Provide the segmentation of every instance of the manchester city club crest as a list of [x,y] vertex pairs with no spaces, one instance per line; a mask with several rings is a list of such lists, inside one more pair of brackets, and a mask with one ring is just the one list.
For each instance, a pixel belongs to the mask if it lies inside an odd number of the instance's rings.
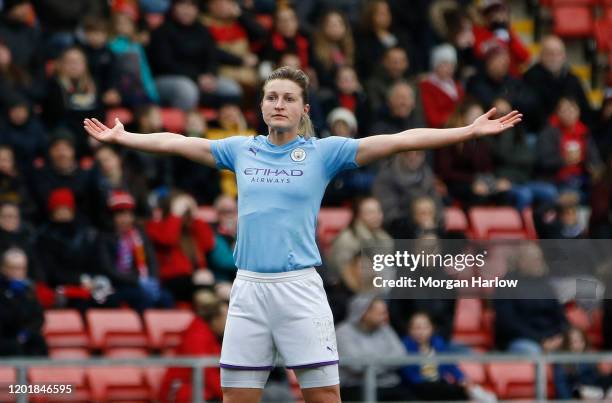
[[300,148],[295,148],[291,153],[291,159],[296,162],[302,162],[306,157],[306,153],[304,149]]

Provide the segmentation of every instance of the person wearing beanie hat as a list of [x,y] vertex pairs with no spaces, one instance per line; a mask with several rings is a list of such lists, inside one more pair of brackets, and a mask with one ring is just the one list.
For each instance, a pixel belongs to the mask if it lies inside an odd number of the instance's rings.
[[340,136],[354,138],[357,132],[358,125],[354,114],[348,109],[341,107],[333,109],[328,115],[327,120],[328,127],[330,128],[330,134]]
[[49,196],[47,205],[49,213],[57,220],[68,221],[72,219],[74,215],[75,206],[76,206],[74,195],[71,189],[67,188],[60,188],[52,191]]
[[434,48],[431,53],[431,59],[433,71],[420,81],[419,86],[425,119],[426,123],[429,127],[440,128],[444,127],[453,112],[464,96],[464,91],[461,85],[458,81],[454,80],[454,76],[457,64],[457,53],[454,47],[448,44],[442,44]]
[[127,192],[120,190],[113,190],[109,198],[108,202],[108,206],[110,210],[114,212],[118,211],[127,210],[133,210],[135,207],[135,201],[133,197]]
[[84,309],[97,303],[92,298],[92,277],[99,275],[100,266],[99,237],[97,231],[88,225],[75,214],[78,200],[80,204],[81,199],[77,198],[72,190],[66,187],[61,187],[50,190],[47,202],[48,214],[45,221],[41,224],[35,240],[35,246],[36,256],[44,271],[46,284],[56,291],[57,295],[62,297],[58,304],[62,307],[66,305],[71,307]]

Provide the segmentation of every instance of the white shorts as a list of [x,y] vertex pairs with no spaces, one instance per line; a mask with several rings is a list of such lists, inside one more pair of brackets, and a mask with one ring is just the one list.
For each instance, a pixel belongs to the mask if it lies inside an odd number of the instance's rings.
[[[333,318],[323,286],[322,280],[314,268],[279,273],[261,273],[239,270],[231,290],[228,316],[225,328],[220,363],[221,368],[233,370],[257,370],[270,371],[274,366],[279,354],[288,369],[305,369],[338,364],[338,356]],[[222,372],[222,386],[230,387],[234,385],[224,385]]]

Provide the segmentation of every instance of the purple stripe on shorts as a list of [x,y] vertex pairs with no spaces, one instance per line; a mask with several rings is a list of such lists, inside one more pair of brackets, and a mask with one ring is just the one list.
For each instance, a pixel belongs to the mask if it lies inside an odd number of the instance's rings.
[[323,366],[338,364],[339,360],[322,362],[315,363],[302,365],[296,366],[288,366],[285,368],[290,369],[300,369],[315,368]]
[[271,366],[261,366],[257,367],[257,366],[253,367],[249,366],[239,366],[220,363],[220,368],[239,370],[271,370],[275,367]]

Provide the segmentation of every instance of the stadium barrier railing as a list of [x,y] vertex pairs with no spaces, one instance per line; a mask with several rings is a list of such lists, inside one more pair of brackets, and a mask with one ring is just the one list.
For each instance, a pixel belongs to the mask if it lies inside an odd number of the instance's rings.
[[[560,364],[583,363],[595,364],[605,362],[612,362],[612,352],[595,352],[582,354],[564,353],[543,354],[535,356],[529,355],[498,353],[479,353],[441,354],[427,357],[416,355],[410,355],[387,358],[376,356],[367,356],[342,359],[340,365],[356,365],[364,367],[364,401],[368,403],[375,403],[377,399],[377,391],[376,368],[383,366],[397,367],[427,363],[432,363],[437,365],[464,362],[473,362],[485,364],[500,362],[513,362],[530,363],[535,365],[535,398],[539,401],[547,401],[547,364]],[[189,367],[193,372],[193,402],[198,403],[206,403],[203,399],[204,375],[203,368],[218,367],[219,363],[218,357],[212,356],[205,357],[154,357],[138,359],[109,359],[105,358],[83,359],[14,358],[6,358],[0,359],[0,367],[11,367],[17,370],[17,384],[27,385],[27,372],[30,367],[88,367],[117,366],[148,367],[152,366],[175,367]],[[17,403],[28,403],[28,394],[17,394]],[[282,366],[280,362],[276,364]]]

